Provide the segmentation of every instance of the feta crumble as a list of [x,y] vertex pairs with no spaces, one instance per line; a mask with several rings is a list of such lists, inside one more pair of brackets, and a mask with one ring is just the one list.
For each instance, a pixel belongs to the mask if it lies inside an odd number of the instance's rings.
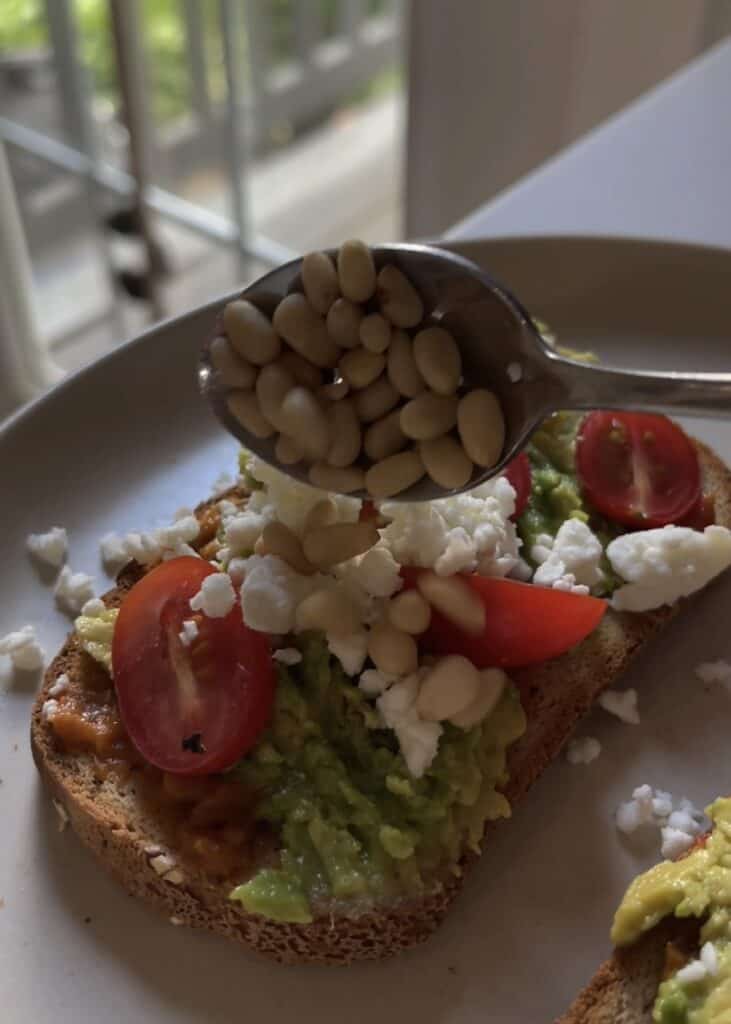
[[178,635],[181,642],[185,647],[189,647],[197,638],[199,634],[199,630],[198,625],[195,619],[187,619],[182,622],[180,631]]
[[101,560],[110,571],[117,571],[133,559],[141,565],[146,566],[156,561],[185,554],[198,555],[189,545],[199,536],[200,526],[195,515],[189,513],[177,519],[171,524],[149,531],[133,531],[121,536],[115,533],[109,533],[102,537],[100,544]]
[[387,690],[389,686],[396,682],[398,677],[389,674],[383,673],[375,669],[369,669],[361,673],[358,683],[359,688],[368,696],[378,696]]
[[288,647],[286,648],[281,648],[273,652],[272,656],[275,661],[286,666],[298,665],[303,659],[302,653],[296,648]]
[[14,668],[23,671],[34,671],[43,667],[45,654],[36,637],[35,630],[32,625],[25,625],[20,629],[10,633],[0,639],[0,655],[4,655],[9,657]]
[[41,708],[41,717],[44,722],[50,722],[57,713],[60,707],[59,702],[54,698],[50,698],[45,700]]
[[570,740],[567,746],[566,754],[566,758],[568,762],[574,765],[585,765],[589,764],[599,757],[602,748],[599,740],[593,737],[583,737]]
[[66,529],[55,526],[46,532],[37,534],[30,533],[26,542],[28,550],[32,556],[54,568],[60,568],[68,554],[68,535]]
[[272,555],[254,555],[242,561],[244,577],[240,592],[244,621],[252,629],[273,634],[285,634],[293,632],[296,606],[313,590],[313,578],[300,575],[281,559]]
[[71,614],[76,615],[80,613],[83,606],[94,597],[93,578],[84,572],[73,572],[67,565],[62,568],[54,589],[54,595],[57,603],[62,609]]
[[103,601],[99,598],[94,597],[85,602],[81,609],[81,615],[89,617],[97,617],[101,615],[106,611],[106,607]]
[[532,556],[539,564],[533,576],[533,582],[538,585],[587,594],[591,588],[604,582],[604,574],[599,566],[604,552],[601,542],[584,522],[576,518],[570,518],[563,522],[553,540],[546,535],[540,535],[531,552]]
[[677,971],[674,978],[683,985],[695,983],[704,980],[708,973],[705,964],[700,960],[692,960]]
[[376,705],[386,726],[395,732],[403,756],[410,774],[415,778],[420,778],[432,763],[437,753],[439,739],[443,730],[439,723],[423,721],[419,716],[415,706],[421,675],[417,672],[387,689],[376,701]]
[[368,634],[365,630],[361,632],[349,634],[326,634],[326,641],[330,653],[339,660],[344,671],[350,676],[356,676],[362,671],[367,655]]
[[616,825],[619,831],[629,835],[645,825],[660,829],[662,857],[675,859],[691,847],[699,835],[708,830],[710,824],[703,814],[689,800],[682,798],[676,802],[670,793],[652,788],[646,783],[633,790],[632,799],[619,805],[616,814]]
[[614,571],[627,582],[616,590],[612,599],[612,606],[617,610],[638,612],[650,610],[676,601],[697,591],[731,565],[731,531],[722,526],[710,525],[702,532],[685,527],[670,525],[662,528],[624,534],[611,541],[607,548],[607,556]]
[[50,697],[57,697],[66,692],[70,684],[68,673],[62,673],[57,678],[48,691]]
[[218,572],[205,577],[198,592],[190,600],[190,606],[193,611],[202,611],[208,618],[223,618],[231,612],[236,602],[236,593],[229,576],[223,572]]
[[702,682],[706,684],[722,683],[720,684],[731,684],[731,663],[724,660],[715,660],[717,661],[701,663],[697,665],[694,671],[697,678]]
[[598,702],[601,707],[627,724],[640,725],[640,716],[637,706],[638,695],[635,689],[631,688],[624,691],[606,690],[599,695]]

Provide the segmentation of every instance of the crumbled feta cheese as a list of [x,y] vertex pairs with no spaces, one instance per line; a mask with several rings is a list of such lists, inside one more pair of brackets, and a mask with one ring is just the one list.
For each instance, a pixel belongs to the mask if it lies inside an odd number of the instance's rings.
[[63,832],[68,824],[70,819],[67,810],[61,802],[55,798],[53,798],[52,802],[58,818],[58,831]]
[[286,666],[291,666],[300,663],[303,659],[302,653],[296,648],[288,647],[286,648],[281,648],[275,651],[272,656],[274,660]]
[[[252,455],[247,467],[249,474],[258,481],[264,484],[264,488],[253,492],[248,504],[252,510],[259,511],[276,509],[276,518],[287,526],[297,534],[301,535],[306,517],[313,506],[323,499],[323,491],[297,481]],[[332,497],[336,507],[338,521],[356,522],[361,506],[360,500],[334,494]],[[275,518],[272,512],[269,518]]]
[[583,737],[570,740],[567,747],[566,756],[569,763],[576,765],[586,765],[594,761],[601,754],[601,744],[595,737]]
[[675,601],[698,590],[731,565],[731,531],[722,526],[710,525],[702,532],[685,527],[671,526],[621,535],[610,542],[607,548],[607,555],[614,571],[628,582],[616,590],[612,599],[612,606],[619,610],[636,612],[650,610]]
[[681,984],[692,984],[704,980],[708,973],[705,964],[700,960],[692,960],[676,972],[675,979]]
[[81,609],[81,615],[89,617],[96,617],[103,614],[106,610],[106,607],[103,601],[99,598],[94,597],[85,602]]
[[702,663],[696,666],[695,671],[696,677],[702,682],[706,684],[720,683],[723,684],[731,684],[731,663],[724,660],[717,660],[717,661]]
[[148,862],[158,876],[166,876],[171,872],[175,870],[177,866],[175,861],[169,854],[160,853],[150,858]]
[[173,549],[182,544],[189,544],[198,537],[200,530],[200,525],[195,515],[188,515],[167,526],[164,526],[153,532],[160,549]]
[[37,534],[30,534],[26,542],[29,552],[39,560],[55,568],[60,568],[66,558],[68,550],[68,538],[67,531],[60,527],[52,527],[48,532]]
[[670,859],[675,859],[691,847],[696,838],[710,826],[702,813],[688,800],[683,798],[676,802],[668,792],[656,790],[646,784],[634,789],[631,800],[620,805],[616,813],[616,825],[619,830],[628,834],[632,833],[642,826],[651,825],[661,830],[661,851],[663,856]]
[[127,548],[122,537],[115,533],[107,533],[101,538],[100,545],[100,552],[102,561],[106,567],[112,569],[121,568],[128,559]]
[[236,602],[236,594],[230,578],[227,573],[219,572],[205,577],[198,592],[190,600],[190,606],[193,611],[202,611],[208,618],[222,618],[230,613]]
[[368,634],[365,630],[361,632],[349,634],[326,634],[326,641],[330,653],[339,660],[344,671],[350,676],[356,676],[362,671],[367,655]]
[[[554,538],[548,555],[538,565],[532,581],[539,586],[554,586],[561,581],[565,581],[556,589],[574,589],[581,587],[591,588],[601,583],[605,577],[599,565],[603,554],[601,542],[584,522],[576,518],[570,518],[563,522]],[[548,545],[534,545],[533,554],[538,553],[542,555],[542,551],[536,552],[536,546],[540,549]]]
[[661,853],[664,858],[672,860],[676,859],[688,850],[693,844],[695,837],[679,829],[668,826],[661,827]]
[[293,632],[296,606],[318,585],[316,576],[306,577],[297,573],[281,559],[272,555],[259,556],[254,555],[242,561],[242,567],[245,574],[240,592],[244,620],[250,628],[267,633],[285,634]]
[[60,707],[59,703],[55,698],[50,698],[45,700],[41,708],[41,717],[44,722],[49,722],[57,713]]
[[239,506],[227,499],[224,499],[217,502],[217,507],[224,525],[226,521],[239,513]]
[[530,556],[536,564],[541,564],[547,560],[551,554],[553,546],[554,539],[552,535],[546,533],[542,533],[537,535],[535,542],[531,549]]
[[506,368],[506,375],[511,383],[517,383],[523,378],[523,370],[521,364],[517,362],[510,362]]
[[[241,586],[245,576],[247,559],[237,557],[232,559],[226,564],[225,560],[221,560],[221,564],[225,564],[227,572],[235,586]],[[219,557],[221,552],[219,550]]]
[[70,684],[68,673],[61,673],[57,678],[48,691],[50,697],[57,697],[66,692]]
[[199,536],[200,525],[196,517],[188,510],[180,510],[185,513],[170,524],[151,531],[133,531],[123,536],[113,533],[105,534],[100,543],[100,550],[103,563],[111,571],[116,571],[130,561],[135,560],[141,565],[146,566],[160,559],[166,560],[183,555],[198,555],[189,544]]
[[365,553],[335,567],[335,573],[338,578],[343,579],[361,588],[370,596],[384,598],[392,596],[404,585],[400,573],[400,567],[387,547],[381,542]]
[[229,554],[234,556],[249,555],[252,551],[264,528],[273,518],[273,514],[269,516],[249,510],[245,510],[226,520],[224,527],[224,542],[229,550]]
[[714,976],[718,975],[719,966],[717,952],[715,947],[712,942],[706,941],[701,948],[700,953],[700,959],[709,975]]
[[63,566],[54,589],[54,595],[59,606],[66,611],[72,614],[78,614],[85,603],[94,597],[93,578],[87,574],[81,572],[75,573],[67,566]]
[[627,724],[636,725],[640,723],[640,716],[637,706],[637,691],[631,688],[625,691],[605,690],[598,698],[599,705],[608,712],[614,715]]
[[656,790],[652,800],[652,815],[656,818],[668,818],[671,814],[673,810],[673,799],[670,793],[664,791]]
[[195,641],[199,634],[199,630],[198,625],[195,619],[187,619],[182,622],[182,627],[178,635],[183,646],[188,647]]
[[590,589],[587,585],[577,584],[575,576],[571,573],[567,574],[556,579],[552,584],[552,588],[559,591],[581,595],[589,595]]
[[363,672],[360,676],[358,684],[359,688],[368,696],[376,696],[381,694],[390,686],[397,681],[397,677],[389,674],[383,673],[375,669],[370,669]]
[[10,633],[0,639],[0,654],[10,657],[13,667],[22,671],[35,671],[43,666],[45,654],[36,637],[34,626],[25,624],[21,629]]
[[179,542],[173,547],[162,549],[161,554],[162,561],[166,561],[184,556],[189,557],[201,557],[197,551],[190,545],[186,543]]
[[394,730],[403,756],[410,774],[415,778],[420,778],[432,763],[437,752],[439,739],[443,731],[441,725],[420,719],[415,705],[422,673],[418,672],[394,684],[377,699],[376,704],[386,726]]
[[388,502],[381,505],[381,511],[390,521],[381,535],[399,563],[435,569],[439,575],[449,575],[456,571],[476,571],[483,575],[507,576],[519,562],[520,541],[510,517],[515,510],[515,491],[507,479],[499,477],[466,493],[428,503],[410,503]]

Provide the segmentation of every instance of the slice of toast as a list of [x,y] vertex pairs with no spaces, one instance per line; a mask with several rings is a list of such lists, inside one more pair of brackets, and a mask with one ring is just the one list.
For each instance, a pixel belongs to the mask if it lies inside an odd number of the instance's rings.
[[[158,815],[141,800],[133,782],[124,785],[113,774],[100,779],[92,755],[69,755],[59,752],[50,726],[43,719],[41,708],[55,679],[64,671],[77,686],[94,667],[72,634],[49,668],[32,712],[31,743],[36,765],[56,800],[62,805],[79,837],[130,893],[159,908],[177,923],[203,928],[226,936],[282,962],[342,964],[391,956],[428,938],[438,925],[462,886],[466,870],[476,855],[465,851],[458,875],[449,864],[441,884],[421,899],[318,917],[310,924],[283,923],[247,913],[240,904],[229,900],[230,883],[220,883],[207,876],[183,850],[170,849]],[[510,674],[519,688],[528,723],[526,733],[508,752],[509,781],[504,791],[514,806],[567,742],[574,728],[602,690],[614,683],[636,652],[676,613],[676,607],[639,615],[618,614],[609,610],[596,632],[562,658]],[[717,523],[731,527],[731,474],[713,451],[698,443],[705,488],[715,496]],[[117,587],[104,597],[107,604],[117,605],[142,572],[134,565],[120,575]],[[155,851],[162,849],[173,857],[178,870],[161,876],[153,865]],[[210,536],[216,507],[212,501],[201,505],[196,513],[206,523],[202,537]]]
[[612,956],[602,964],[589,984],[579,994],[566,1013],[556,1020],[554,1024],[652,1024],[652,1010],[664,972],[667,946],[670,942],[680,952],[692,957],[697,949],[699,926],[697,920],[669,917],[628,947],[615,950]]

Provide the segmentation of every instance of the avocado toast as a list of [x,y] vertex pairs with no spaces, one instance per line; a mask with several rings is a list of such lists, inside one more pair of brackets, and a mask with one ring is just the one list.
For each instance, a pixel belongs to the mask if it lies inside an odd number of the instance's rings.
[[[129,741],[119,718],[107,671],[89,655],[91,637],[77,629],[51,666],[33,712],[32,745],[38,767],[78,835],[130,892],[158,906],[175,922],[214,930],[285,962],[347,963],[392,955],[429,937],[457,893],[491,823],[506,816],[559,751],[600,692],[617,678],[633,655],[674,614],[675,606],[641,614],[626,614],[607,609],[598,628],[562,656],[509,671],[510,679],[491,715],[471,730],[444,725],[438,753],[421,777],[410,778],[398,747],[372,722],[376,753],[355,751],[374,709],[317,636],[296,640],[300,660],[288,665],[279,660],[273,730],[233,771],[206,776],[180,776],[151,767]],[[339,795],[326,804],[357,845],[343,844],[343,832],[328,830],[329,816],[310,815],[305,843],[296,827],[298,814],[314,794],[280,785],[293,764],[301,769],[302,728],[318,741],[305,746],[319,762],[304,773],[320,802],[332,780],[326,758],[338,754],[335,781]],[[698,445],[705,492],[714,496],[716,524],[731,525],[731,482],[727,470],[710,450]],[[549,482],[565,498],[570,475],[557,469],[547,481],[545,454],[534,454],[534,490],[518,528],[535,528],[537,502],[545,500]],[[220,544],[222,503],[209,501],[195,511],[201,528],[193,546],[210,559]],[[146,570],[130,564],[104,602],[117,608]],[[250,502],[247,490],[238,488],[225,497],[227,515]],[[59,702],[68,715],[48,715],[48,702],[63,677],[65,690]],[[314,833],[319,861],[314,867],[306,863]],[[373,780],[358,778],[354,766],[371,765]],[[379,856],[362,858],[360,851],[372,851],[377,835]],[[356,713],[358,725],[352,732],[342,729]],[[283,871],[283,852],[292,856],[292,864]],[[104,647],[104,621],[96,640]],[[346,792],[350,810],[344,812],[341,796]],[[371,798],[366,809],[358,799],[363,794]],[[442,824],[432,828],[430,815]]]

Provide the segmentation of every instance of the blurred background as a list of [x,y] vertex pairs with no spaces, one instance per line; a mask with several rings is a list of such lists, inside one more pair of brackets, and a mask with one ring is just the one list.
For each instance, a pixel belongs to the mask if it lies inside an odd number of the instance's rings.
[[0,270],[0,331],[32,334],[43,354],[42,366],[26,368],[29,391],[107,351],[152,321],[182,312],[245,282],[293,255],[355,236],[371,242],[434,237],[731,31],[731,0],[373,0],[0,0],[0,215],[3,243]]

